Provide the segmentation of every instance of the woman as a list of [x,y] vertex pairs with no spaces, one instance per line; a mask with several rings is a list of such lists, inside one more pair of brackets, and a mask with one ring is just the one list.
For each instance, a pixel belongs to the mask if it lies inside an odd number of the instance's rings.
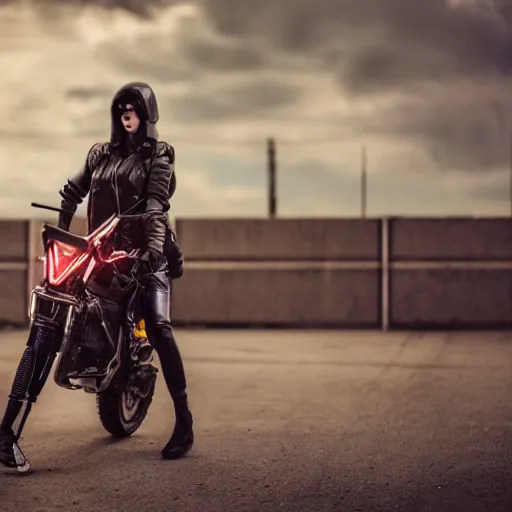
[[[174,148],[165,142],[159,141],[156,126],[159,116],[155,94],[149,85],[144,83],[131,83],[122,87],[114,96],[111,106],[111,142],[96,143],[89,151],[84,167],[59,191],[62,198],[59,226],[67,230],[79,204],[90,194],[87,213],[89,233],[94,230],[113,214],[125,212],[137,204],[143,206],[130,213],[150,213],[142,231],[136,228],[123,232],[124,249],[140,248],[144,251],[142,258],[146,263],[146,271],[142,279],[145,323],[148,339],[158,354],[167,386],[174,403],[175,413],[175,425],[171,438],[161,452],[164,459],[177,459],[186,454],[194,443],[193,422],[187,399],[185,374],[182,359],[173,334],[170,318],[171,289],[168,275],[178,278],[181,274],[181,260],[177,268],[169,269],[168,261],[170,252],[181,255],[168,226],[169,201],[176,186],[174,171]],[[16,467],[17,438],[14,434],[14,425],[19,419],[26,392],[13,385],[6,411],[0,427],[0,462],[10,467]],[[35,366],[38,350],[28,344],[17,372]]]

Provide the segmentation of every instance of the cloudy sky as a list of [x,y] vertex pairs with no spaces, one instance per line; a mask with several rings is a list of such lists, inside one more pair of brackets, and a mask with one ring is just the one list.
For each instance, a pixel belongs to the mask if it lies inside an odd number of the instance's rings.
[[90,145],[109,136],[109,100],[117,88],[129,80],[149,81],[157,94],[161,111],[160,136],[176,147],[178,188],[172,211],[177,216],[263,216],[266,212],[266,138],[277,138],[279,213],[284,216],[359,216],[361,149],[365,144],[368,155],[368,215],[510,215],[509,168],[512,119],[512,10],[503,3],[466,0],[79,0],[0,0],[0,116],[0,216],[30,217],[30,201],[58,204],[58,190],[66,178],[80,165]]

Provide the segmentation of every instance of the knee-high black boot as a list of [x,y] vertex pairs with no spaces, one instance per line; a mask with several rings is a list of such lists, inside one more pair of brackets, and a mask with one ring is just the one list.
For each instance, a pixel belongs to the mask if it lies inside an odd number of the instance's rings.
[[177,459],[183,457],[191,448],[194,442],[193,425],[192,415],[189,409],[186,387],[186,380],[182,358],[173,334],[170,318],[170,302],[171,296],[170,283],[164,272],[158,272],[148,276],[145,283],[145,293],[144,308],[146,327],[149,340],[157,353],[162,367],[162,371],[170,394],[174,403],[175,415],[175,425],[171,438],[162,451],[162,457],[166,459]]

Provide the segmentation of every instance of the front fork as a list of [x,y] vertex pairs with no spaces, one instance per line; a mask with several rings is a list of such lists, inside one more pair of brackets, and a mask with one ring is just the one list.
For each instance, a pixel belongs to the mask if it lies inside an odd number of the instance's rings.
[[10,426],[16,438],[19,439],[33,405],[37,400],[47,380],[62,340],[66,313],[68,308],[64,305],[48,298],[32,297],[30,331],[24,352],[16,372],[9,397],[11,407],[17,404],[18,413]]

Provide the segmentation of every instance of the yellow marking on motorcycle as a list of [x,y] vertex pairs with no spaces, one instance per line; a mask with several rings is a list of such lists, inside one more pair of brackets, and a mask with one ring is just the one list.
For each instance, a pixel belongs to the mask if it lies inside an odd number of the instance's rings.
[[134,333],[137,338],[146,338],[147,336],[145,328],[145,322],[142,318],[138,323],[134,330]]

